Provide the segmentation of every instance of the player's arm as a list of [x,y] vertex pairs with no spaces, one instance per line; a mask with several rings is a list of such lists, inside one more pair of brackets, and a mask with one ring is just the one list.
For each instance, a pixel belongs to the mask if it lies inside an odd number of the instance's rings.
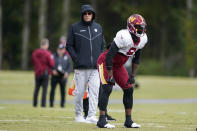
[[135,76],[137,69],[138,66],[140,62],[141,49],[140,49],[138,50],[137,50],[134,57],[132,61],[132,71],[131,75]]
[[135,81],[134,77],[136,74],[138,66],[140,61],[141,49],[140,49],[138,50],[137,50],[134,57],[132,61],[132,65],[131,69],[132,67],[132,72],[130,74],[129,78],[128,83],[132,84],[136,82]]
[[111,43],[111,45],[107,54],[106,55],[106,60],[105,58],[106,63],[106,67],[108,71],[108,74],[111,78],[113,74],[112,73],[112,68],[113,64],[111,63],[113,63],[113,59],[114,57],[117,53],[119,49],[114,41]]

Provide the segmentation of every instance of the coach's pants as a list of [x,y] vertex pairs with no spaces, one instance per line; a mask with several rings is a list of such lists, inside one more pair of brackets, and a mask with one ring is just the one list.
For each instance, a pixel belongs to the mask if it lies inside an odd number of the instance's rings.
[[88,89],[89,99],[89,106],[88,117],[93,116],[97,115],[96,114],[97,107],[98,103],[98,98],[100,82],[99,77],[98,71],[95,69],[83,69],[78,70],[75,70],[74,77],[75,82],[76,86],[74,94],[75,95],[74,100],[75,108],[75,112],[76,116],[82,116],[83,108],[83,98],[86,88],[88,82],[89,91]]

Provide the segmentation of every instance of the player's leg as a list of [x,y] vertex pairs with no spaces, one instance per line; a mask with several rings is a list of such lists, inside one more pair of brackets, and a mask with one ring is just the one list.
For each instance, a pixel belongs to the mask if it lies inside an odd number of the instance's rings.
[[125,120],[126,118],[124,125],[126,128],[138,128],[142,127],[138,124],[134,123],[131,117],[131,113],[133,105],[133,87],[131,87],[127,89],[123,89],[124,92],[123,101],[125,109],[125,118],[126,116]]
[[[105,113],[106,119],[109,121],[116,121],[116,119],[110,116],[107,112],[107,108],[106,107]],[[99,93],[99,98],[100,98],[103,91],[103,87],[102,89],[100,84]],[[100,103],[98,103],[98,107],[100,107]],[[110,94],[111,94],[111,93],[110,92]]]
[[99,119],[97,123],[97,126],[100,128],[113,128],[116,126],[107,123],[106,119],[105,112],[107,108],[109,97],[111,93],[113,85],[111,85],[106,82],[108,77],[106,68],[105,67],[103,63],[102,63],[98,65],[98,69],[101,83],[100,91],[101,89],[99,100],[99,108],[100,112]]
[[86,70],[75,70],[74,77],[75,83],[74,100],[75,112],[76,116],[75,121],[78,122],[86,122],[84,118],[83,117],[82,112],[83,114],[83,97],[85,92],[87,80],[87,74]]
[[[105,84],[100,87],[100,89],[101,87],[103,91],[102,92],[100,97],[99,98],[99,106],[100,114],[99,119],[97,123],[97,126],[101,128],[109,128],[107,127],[108,125],[106,124],[108,124],[106,120],[106,111],[109,99],[109,97],[111,93],[113,85],[107,84]],[[111,128],[114,128],[113,125]],[[110,129],[110,125],[109,127]]]
[[119,86],[123,89],[124,94],[123,95],[123,102],[125,109],[125,121],[124,126],[127,128],[138,128],[141,126],[137,124],[132,121],[131,112],[132,114],[133,100],[133,89],[132,85],[127,83],[127,82],[129,78],[128,74],[125,68],[125,67],[121,66],[123,67],[121,67],[113,72],[114,76],[114,78]]

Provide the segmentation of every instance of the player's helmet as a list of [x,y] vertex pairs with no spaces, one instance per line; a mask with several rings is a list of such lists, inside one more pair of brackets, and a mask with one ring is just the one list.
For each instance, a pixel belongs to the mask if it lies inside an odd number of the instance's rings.
[[134,14],[130,16],[127,21],[127,27],[130,33],[131,33],[137,36],[138,37],[139,37],[143,36],[146,31],[146,24],[145,20],[141,15],[137,14]]

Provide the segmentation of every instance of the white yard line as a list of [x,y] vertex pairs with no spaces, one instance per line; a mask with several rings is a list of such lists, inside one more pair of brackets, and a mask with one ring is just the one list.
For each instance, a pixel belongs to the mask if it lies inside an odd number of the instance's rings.
[[176,114],[183,115],[187,115],[189,113],[185,112],[176,112]]
[[59,111],[73,111],[73,109],[67,108],[62,108],[64,109],[60,108],[46,108],[46,110]]
[[[73,119],[75,117],[71,117],[67,116],[68,117],[64,116],[58,116],[60,117],[55,117],[55,118],[68,119]],[[51,118],[51,116],[50,116],[40,116],[38,117]]]
[[0,106],[0,109],[5,109],[5,107]]
[[158,126],[160,125],[154,127],[161,128],[167,128],[164,126]]
[[24,120],[0,120],[0,122],[29,122],[31,120],[26,120],[28,119]]

